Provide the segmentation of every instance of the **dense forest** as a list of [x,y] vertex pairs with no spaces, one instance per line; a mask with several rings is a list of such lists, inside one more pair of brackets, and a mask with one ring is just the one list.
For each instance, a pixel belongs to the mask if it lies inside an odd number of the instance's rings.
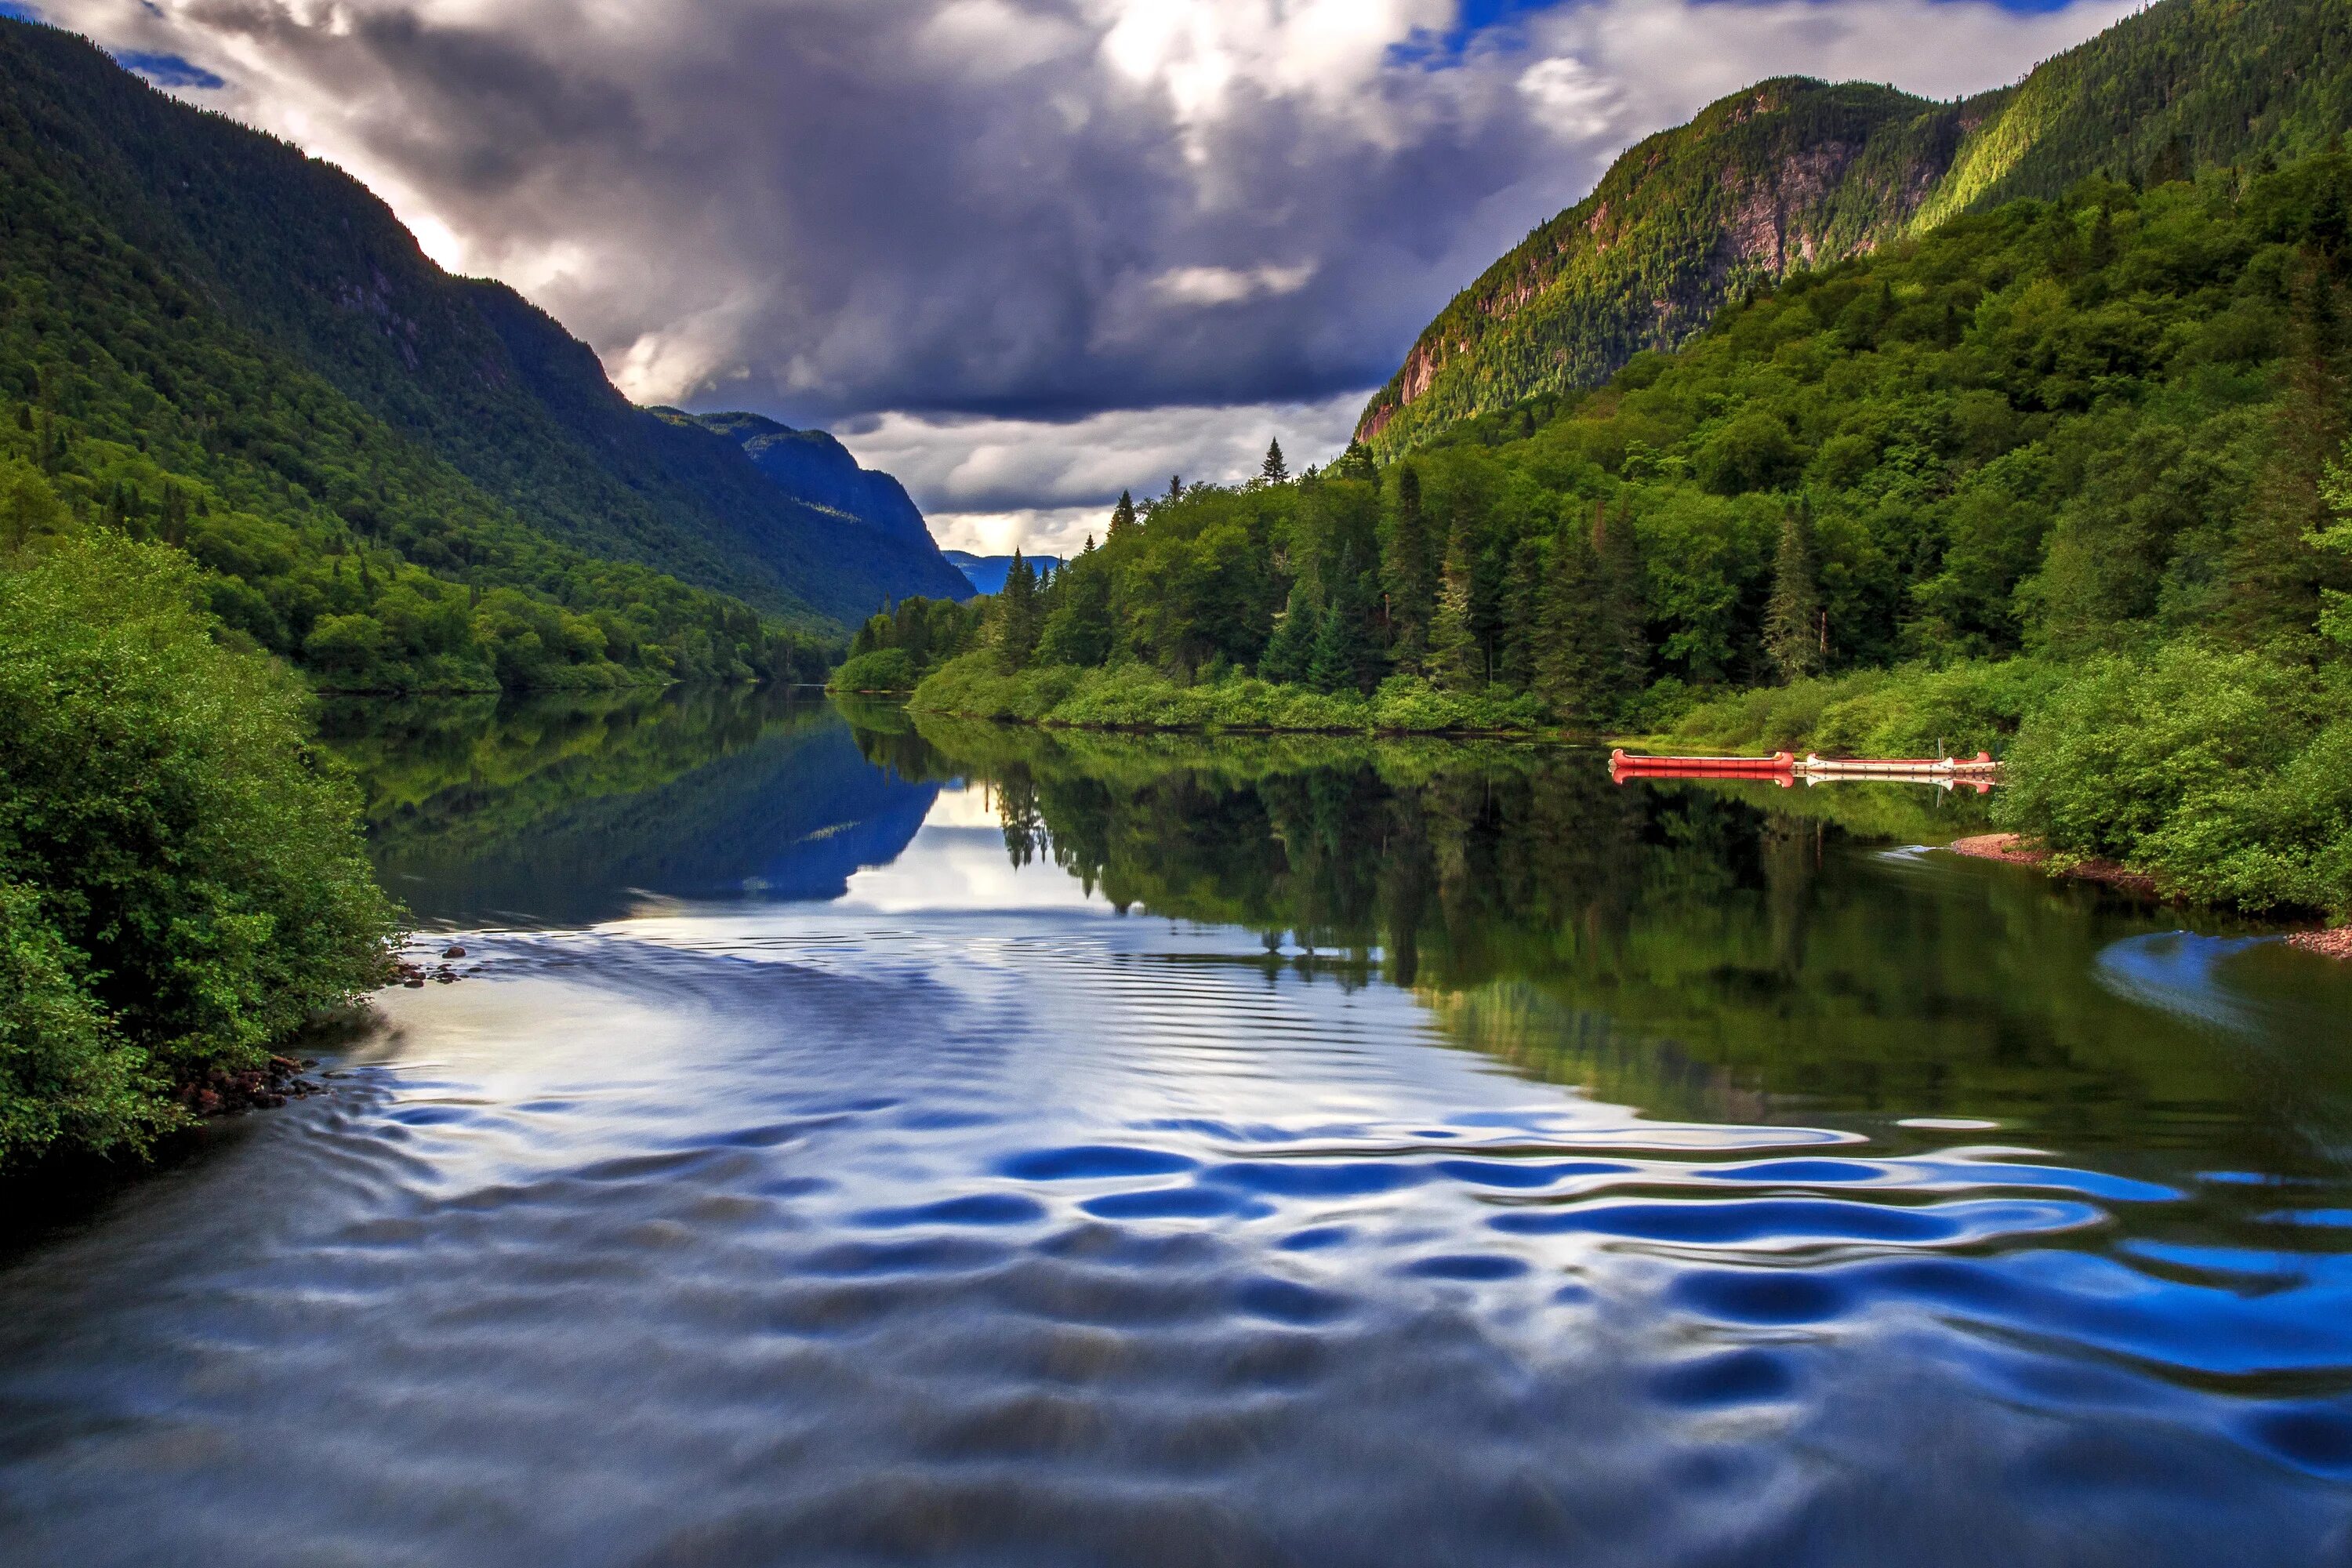
[[[2352,157],[2331,152],[2274,169],[2218,169],[2152,187],[2092,178],[2053,203],[2022,199],[1783,283],[1729,308],[1682,351],[1640,355],[1603,389],[1456,427],[1446,442],[1382,468],[1362,450],[1293,479],[1276,451],[1248,484],[1186,487],[1113,515],[1103,539],[1043,586],[993,600],[982,648],[932,671],[916,700],[933,709],[1087,722],[1437,728],[1552,721],[1593,731],[1682,728],[1693,739],[1915,753],[1942,744],[2013,751],[2023,778],[2008,808],[2063,849],[2155,861],[2200,891],[2251,902],[2352,903],[2344,793],[2324,761],[2351,741],[2352,536],[2330,504],[2344,498]],[[2064,795],[2095,769],[2058,763],[2155,705],[2171,705],[2210,767],[2178,766],[2151,738],[2127,801]],[[898,640],[879,621],[863,634],[877,648]]]
[[1602,382],[1643,349],[1671,349],[1706,328],[1717,308],[1801,268],[1822,266],[1965,214],[2025,197],[2055,201],[2089,175],[2162,184],[2200,168],[2289,160],[2318,152],[2352,121],[2352,5],[2346,0],[2161,0],[2037,68],[2019,85],[1938,103],[1885,87],[1786,78],[1759,83],[1712,104],[1686,124],[1651,136],[1619,157],[1588,197],[1539,226],[1453,300],[1428,327],[1364,412],[1358,433],[1383,460],[1439,437],[1454,423]]

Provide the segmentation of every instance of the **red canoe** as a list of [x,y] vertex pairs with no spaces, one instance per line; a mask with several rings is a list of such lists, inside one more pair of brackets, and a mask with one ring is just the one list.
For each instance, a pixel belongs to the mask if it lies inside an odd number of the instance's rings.
[[1612,754],[1612,771],[1664,776],[1784,776],[1793,774],[1797,763],[1792,753],[1782,752],[1765,757],[1712,756],[1666,756],[1634,754],[1617,748]]

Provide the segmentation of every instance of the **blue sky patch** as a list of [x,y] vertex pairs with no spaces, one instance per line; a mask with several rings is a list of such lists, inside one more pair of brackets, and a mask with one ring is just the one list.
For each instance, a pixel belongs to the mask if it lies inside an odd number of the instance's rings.
[[124,51],[114,56],[119,64],[161,87],[174,88],[218,89],[226,85],[225,79],[177,55]]

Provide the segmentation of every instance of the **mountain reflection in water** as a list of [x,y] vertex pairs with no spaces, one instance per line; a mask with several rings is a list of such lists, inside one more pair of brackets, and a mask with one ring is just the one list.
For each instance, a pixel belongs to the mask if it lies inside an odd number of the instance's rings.
[[350,1051],[334,1095],[240,1123],[0,1268],[0,1533],[11,1563],[2303,1563],[2352,1560],[2352,1194],[2346,1169],[2352,994],[2343,969],[2227,925],[1917,848],[1978,827],[1982,805],[1906,786],[1612,785],[1597,752],[1531,745],[1055,735],[740,693],[338,710],[331,733],[361,771],[383,867],[424,922],[462,933],[474,979],[384,997],[385,1026]]

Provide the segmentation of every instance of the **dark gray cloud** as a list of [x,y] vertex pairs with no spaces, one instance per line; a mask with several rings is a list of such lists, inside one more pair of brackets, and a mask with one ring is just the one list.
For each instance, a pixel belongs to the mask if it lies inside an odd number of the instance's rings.
[[[1875,78],[1940,94],[1995,84],[2125,9],[2125,0],[2086,0],[2049,17],[1927,0],[1807,0],[1740,5],[1625,0],[1518,12],[1508,26],[1462,34],[1458,0],[57,0],[43,9],[115,47],[186,65],[188,91],[343,163],[383,194],[444,262],[511,281],[596,347],[623,387],[640,399],[754,407],[793,422],[837,424],[908,468],[927,509],[1038,520],[1104,500],[1106,450],[1163,458],[1189,439],[1219,464],[1276,426],[1325,443],[1344,433],[1346,403],[1384,379],[1427,317],[1522,233],[1585,191],[1615,150],[1748,80],[1783,70]],[[1024,429],[1042,449],[1008,457]],[[994,458],[964,445],[986,429]]]

